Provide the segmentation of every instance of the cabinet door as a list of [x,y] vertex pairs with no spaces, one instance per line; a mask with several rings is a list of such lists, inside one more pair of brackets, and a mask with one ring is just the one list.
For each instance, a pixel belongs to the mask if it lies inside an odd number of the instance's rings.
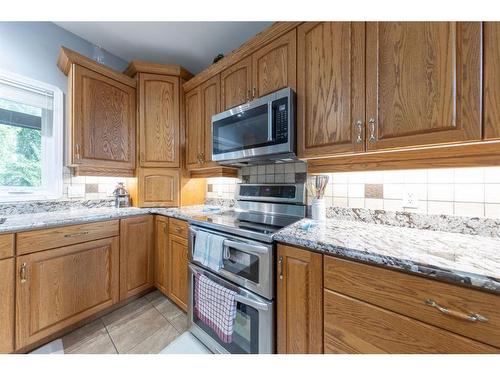
[[205,139],[204,129],[201,117],[202,113],[201,96],[201,88],[197,87],[189,92],[185,95],[185,112],[187,137],[186,146],[186,164],[188,169],[199,168],[201,165],[201,154],[204,150],[204,145]]
[[155,285],[164,295],[169,295],[169,282],[168,243],[168,218],[161,216],[156,216],[155,219]]
[[244,103],[250,100],[252,84],[252,58],[250,56],[236,63],[221,73],[221,110],[224,111]]
[[115,170],[133,170],[135,166],[135,120],[136,116],[135,101],[135,89],[93,71],[77,65],[73,65],[71,76],[71,88],[72,102],[71,110],[73,164],[91,171],[105,171],[111,173]]
[[367,24],[367,44],[366,48],[367,68],[367,148],[371,150],[477,140],[481,138],[480,103],[481,68],[480,64],[481,30],[481,23],[459,22],[382,22]]
[[140,73],[139,76],[139,93],[138,97],[139,103],[139,162],[141,167],[179,167],[179,77]]
[[16,299],[16,349],[20,349],[115,304],[119,299],[119,237],[113,237],[35,253],[23,256],[17,257]]
[[150,215],[124,219],[120,221],[120,301],[146,290],[154,285],[154,270],[153,266],[154,258],[153,225],[153,217]]
[[484,25],[484,111],[484,139],[500,139],[500,22],[485,22]]
[[138,207],[171,207],[179,205],[179,170],[175,169],[149,168],[140,168],[138,171]]
[[324,296],[325,353],[339,353],[346,354],[350,353],[371,354],[456,354],[479,353],[500,353],[499,349],[480,343],[390,311],[379,308],[359,300],[325,289]]
[[204,149],[202,157],[203,163],[203,167],[210,167],[217,164],[211,160],[212,150],[212,116],[220,112],[220,76],[216,75],[201,85],[202,115],[202,120],[204,127]]
[[290,87],[296,91],[296,30],[293,30],[258,50],[252,55],[253,91],[251,96],[260,97],[286,87]]
[[168,240],[169,244],[170,282],[170,291],[169,296],[175,303],[185,311],[187,310],[188,288],[188,243],[187,239],[174,235],[170,235]]
[[323,353],[323,338],[322,273],[322,255],[309,251],[279,244],[278,249],[277,311],[277,346],[279,354]]
[[14,278],[14,258],[0,260],[0,354],[11,353],[14,349],[14,293],[15,289]]
[[365,23],[327,22],[311,23],[307,22],[298,27],[298,43],[297,74],[298,78],[297,97],[297,143],[299,157],[313,157],[364,150],[365,84]]

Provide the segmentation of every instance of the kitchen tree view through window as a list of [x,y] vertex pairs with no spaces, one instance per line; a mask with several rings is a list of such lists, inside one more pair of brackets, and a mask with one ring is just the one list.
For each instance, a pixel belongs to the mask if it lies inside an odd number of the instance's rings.
[[62,126],[62,94],[57,88],[37,81],[3,72],[0,72],[0,200],[9,200],[24,199],[30,196],[37,198],[57,198],[61,195],[62,173],[62,144],[61,140]]

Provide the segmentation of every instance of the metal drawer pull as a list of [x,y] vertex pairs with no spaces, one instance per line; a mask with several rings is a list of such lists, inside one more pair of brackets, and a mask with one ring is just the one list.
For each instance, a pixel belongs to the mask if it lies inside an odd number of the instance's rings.
[[65,234],[64,237],[67,238],[75,237],[78,236],[87,235],[90,233],[87,231],[82,231],[84,232],[79,232],[75,233]]
[[279,258],[278,265],[279,263],[279,279],[282,280],[283,280],[283,274],[282,270],[283,258],[281,255]]
[[433,300],[432,299],[428,299],[424,302],[429,306],[434,307],[440,311],[441,313],[452,316],[457,318],[462,319],[473,322],[487,322],[489,319],[479,314],[473,313],[470,314],[464,313],[457,311],[449,310],[448,308],[441,306]]
[[264,303],[256,301],[240,295],[236,295],[235,297],[235,301],[252,307],[258,310],[265,311],[269,310],[268,309],[268,305]]
[[267,247],[240,242],[229,240],[224,240],[224,245],[235,249],[244,251],[261,253],[265,253],[269,252]]
[[362,141],[362,130],[363,122],[360,120],[359,119],[356,123],[357,130],[357,134],[356,143],[361,143]]
[[25,283],[27,280],[27,265],[25,262],[21,264],[20,271],[20,281],[21,283]]

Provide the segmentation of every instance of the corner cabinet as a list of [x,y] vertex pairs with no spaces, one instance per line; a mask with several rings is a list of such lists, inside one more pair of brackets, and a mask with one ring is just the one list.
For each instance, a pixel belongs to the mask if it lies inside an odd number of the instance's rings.
[[279,354],[318,354],[323,352],[323,302],[322,298],[323,276],[323,256],[310,251],[280,244],[278,244],[277,309],[277,350]]
[[63,47],[60,54],[58,64],[61,70],[68,75],[69,116],[70,120],[68,135],[68,152],[66,158],[66,164],[75,169],[75,173],[79,175],[133,176],[135,165],[135,134],[136,102],[135,81],[130,78],[107,67]]
[[120,221],[120,300],[124,300],[148,289],[154,286],[154,259],[153,216],[149,215],[129,218]]
[[168,243],[168,218],[161,216],[155,216],[155,262],[154,260],[155,268],[155,287],[161,291],[164,294],[168,296],[170,288],[169,270]]

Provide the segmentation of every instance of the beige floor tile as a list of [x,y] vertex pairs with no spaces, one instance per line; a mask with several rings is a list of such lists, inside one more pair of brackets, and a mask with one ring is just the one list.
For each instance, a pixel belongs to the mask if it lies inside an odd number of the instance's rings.
[[156,354],[161,351],[176,338],[181,334],[170,324],[165,325],[167,326],[161,328],[152,335],[127,352],[130,354]]
[[126,320],[120,320],[120,324],[114,324],[112,328],[108,328],[109,333],[119,353],[125,353],[143,341],[151,336],[157,331],[167,326],[169,323],[154,307],[150,305],[150,308],[141,310],[142,312],[133,316]]
[[171,324],[181,333],[182,333],[187,330],[187,314],[183,312],[181,315],[179,315],[170,321]]
[[152,299],[150,301],[157,310],[168,320],[172,320],[184,312],[179,308],[171,301],[160,293]]
[[64,353],[73,354],[113,354],[117,352],[101,320],[99,319],[82,327],[68,334],[62,338]]
[[153,307],[143,296],[142,298],[135,300],[103,317],[102,320],[109,332],[129,321],[142,314],[146,311],[152,309]]

